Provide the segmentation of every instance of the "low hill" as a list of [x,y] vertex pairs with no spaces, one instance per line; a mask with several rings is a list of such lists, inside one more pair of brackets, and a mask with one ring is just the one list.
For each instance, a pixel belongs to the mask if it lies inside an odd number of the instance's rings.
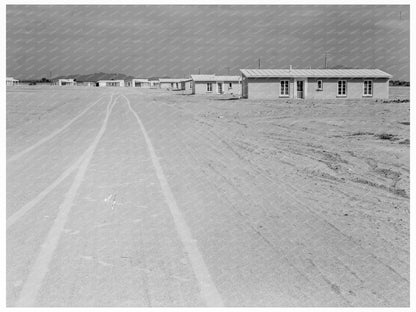
[[72,78],[76,80],[78,82],[86,82],[90,81],[95,82],[99,80],[130,80],[136,77],[131,76],[128,76],[124,74],[116,73],[106,73],[100,72],[98,73],[81,75],[79,74],[70,75],[62,76],[55,77],[54,79],[67,79]]

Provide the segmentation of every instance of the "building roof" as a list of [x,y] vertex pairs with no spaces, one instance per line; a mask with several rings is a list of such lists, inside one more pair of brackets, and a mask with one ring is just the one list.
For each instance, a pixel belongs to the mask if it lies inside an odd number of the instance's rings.
[[148,79],[144,78],[135,78],[130,81],[141,82],[150,82]]
[[125,80],[120,79],[122,80],[99,80],[96,82],[121,82]]
[[205,82],[206,81],[215,81],[215,75],[191,75],[192,80],[197,81]]
[[6,82],[7,80],[10,81],[20,81],[12,77],[6,77]]
[[290,69],[240,69],[243,75],[249,78],[264,78],[283,77],[287,78],[296,77],[305,77],[328,78],[392,78],[392,75],[389,74],[378,69]]
[[193,79],[189,78],[161,78],[160,77],[159,82],[164,83],[170,83],[183,82],[190,81]]
[[207,75],[191,75],[192,80],[193,80],[197,82],[207,82],[226,81],[240,81],[242,77],[238,76],[225,76]]
[[239,81],[241,80],[241,76],[216,76],[216,81]]

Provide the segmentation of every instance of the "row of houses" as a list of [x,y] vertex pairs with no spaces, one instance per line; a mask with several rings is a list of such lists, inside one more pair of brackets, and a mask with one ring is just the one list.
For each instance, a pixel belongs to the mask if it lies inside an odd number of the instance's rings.
[[[389,81],[393,76],[379,69],[293,69],[290,65],[289,69],[240,69],[241,76],[194,75],[187,79],[159,79],[153,87],[174,90],[192,90],[192,94],[228,94],[250,99],[261,99],[265,100],[286,99],[361,99],[365,98],[384,99],[389,98]],[[151,83],[142,78],[137,80],[131,87],[152,88]]]
[[[349,99],[360,99],[364,98],[385,99],[389,97],[389,82],[392,76],[385,72],[378,69],[293,69],[290,65],[289,69],[240,69],[241,76],[192,75],[188,78],[162,78],[154,80],[140,78],[129,80],[100,80],[96,82],[83,82],[81,85],[104,87],[122,87],[164,89],[176,91],[184,90],[190,91],[194,94],[226,94],[251,99],[263,99],[267,100],[282,99],[334,99],[338,98]],[[52,83],[59,86],[79,85],[81,84],[73,79],[56,79]],[[15,85],[17,80],[7,77],[7,85]]]

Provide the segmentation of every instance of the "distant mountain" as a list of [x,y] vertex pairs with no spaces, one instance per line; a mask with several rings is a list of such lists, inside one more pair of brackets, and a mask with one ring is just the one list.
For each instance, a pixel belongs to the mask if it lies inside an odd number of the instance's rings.
[[124,74],[116,73],[106,73],[100,72],[98,73],[82,75],[78,74],[61,76],[56,77],[53,79],[70,79],[70,78],[74,79],[78,82],[95,82],[99,80],[130,80],[135,78],[137,78],[132,76],[128,76]]

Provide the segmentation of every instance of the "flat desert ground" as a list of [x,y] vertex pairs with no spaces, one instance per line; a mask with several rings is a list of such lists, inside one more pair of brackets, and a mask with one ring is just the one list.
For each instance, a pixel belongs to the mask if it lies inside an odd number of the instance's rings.
[[226,97],[200,96],[160,90],[124,88],[39,87],[8,87],[7,97],[7,306],[235,306],[350,306],[409,307],[409,127],[410,103],[395,100],[409,99],[409,88],[390,87],[390,100],[274,101],[233,100]]

